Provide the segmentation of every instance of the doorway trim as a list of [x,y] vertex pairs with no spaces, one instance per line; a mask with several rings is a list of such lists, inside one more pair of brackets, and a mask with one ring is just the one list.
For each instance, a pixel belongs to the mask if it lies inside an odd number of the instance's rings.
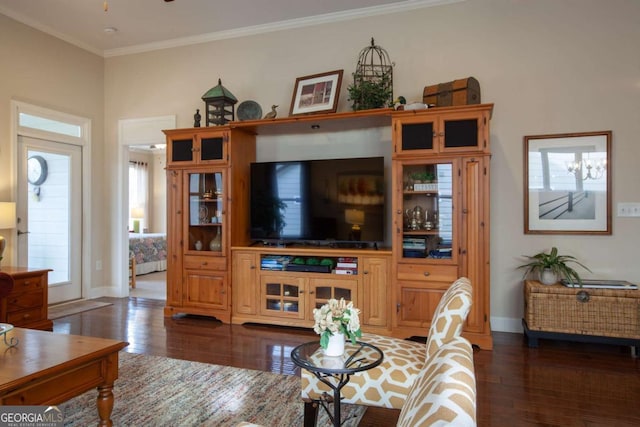
[[128,262],[129,245],[128,232],[128,221],[129,215],[128,211],[129,189],[128,167],[129,155],[128,150],[130,146],[142,145],[165,144],[166,139],[162,131],[166,129],[175,129],[177,119],[175,115],[167,115],[144,118],[123,119],[118,121],[118,180],[116,200],[118,204],[117,209],[119,216],[113,238],[113,242],[121,242],[114,249],[117,268],[116,277],[121,285],[119,295],[124,296],[129,295]]
[[[16,100],[10,100],[11,114],[10,173],[12,200],[17,200],[18,180],[22,178],[17,176],[18,148],[18,136],[20,135],[81,146],[82,190],[82,208],[83,214],[81,232],[81,292],[82,298],[87,298],[89,294],[88,284],[92,283],[92,233],[91,190],[92,186],[91,169],[91,141],[92,124],[91,119],[62,112]],[[20,112],[36,116],[77,125],[81,128],[81,135],[78,137],[26,127],[20,126]],[[11,249],[11,260],[17,260],[17,240],[14,234]]]

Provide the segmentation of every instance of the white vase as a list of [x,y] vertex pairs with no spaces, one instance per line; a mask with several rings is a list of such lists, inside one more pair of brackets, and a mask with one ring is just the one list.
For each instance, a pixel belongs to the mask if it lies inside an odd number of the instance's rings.
[[327,356],[339,356],[343,355],[345,347],[345,336],[341,332],[337,334],[329,336],[329,341],[326,349],[324,349],[324,354]]
[[540,282],[546,285],[552,285],[558,282],[558,278],[557,274],[550,269],[543,269],[545,270],[541,270],[539,274],[539,278]]

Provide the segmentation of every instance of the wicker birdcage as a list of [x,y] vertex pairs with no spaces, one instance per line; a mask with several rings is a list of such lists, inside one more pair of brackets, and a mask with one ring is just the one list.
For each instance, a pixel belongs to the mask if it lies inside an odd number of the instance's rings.
[[393,101],[393,65],[386,50],[376,44],[373,37],[370,45],[360,51],[356,70],[353,75],[354,79],[353,85],[348,88],[353,110],[359,110],[385,107],[391,105]]

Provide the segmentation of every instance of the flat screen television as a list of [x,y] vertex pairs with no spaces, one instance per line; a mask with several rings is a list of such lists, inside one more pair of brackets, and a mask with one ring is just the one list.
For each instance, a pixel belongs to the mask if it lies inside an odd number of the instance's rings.
[[294,242],[302,242],[311,244],[362,247],[368,244],[377,244],[384,241],[385,186],[383,157],[352,158],[251,163],[250,205],[251,209],[251,239],[255,242],[284,244]]

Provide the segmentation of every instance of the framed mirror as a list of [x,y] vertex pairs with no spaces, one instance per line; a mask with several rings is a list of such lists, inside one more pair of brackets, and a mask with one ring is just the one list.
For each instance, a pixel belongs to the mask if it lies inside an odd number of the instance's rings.
[[611,131],[547,135],[524,136],[524,234],[611,234]]

